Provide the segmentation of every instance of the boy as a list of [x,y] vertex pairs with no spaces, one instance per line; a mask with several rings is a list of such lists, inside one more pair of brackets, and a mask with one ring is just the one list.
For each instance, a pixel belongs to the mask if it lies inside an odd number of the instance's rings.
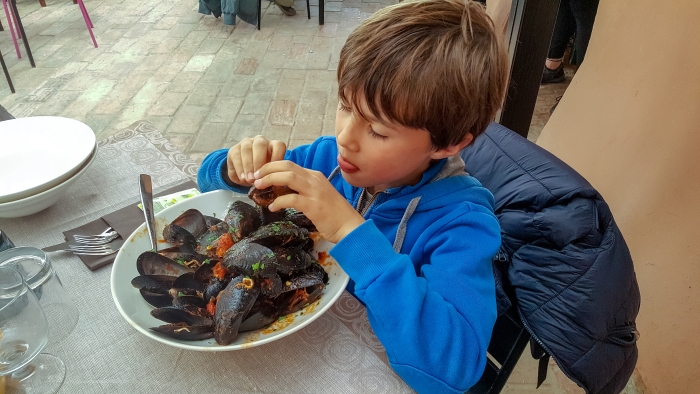
[[487,347],[496,316],[495,293],[491,262],[500,245],[500,228],[493,212],[493,196],[465,171],[458,152],[484,131],[500,106],[506,86],[508,62],[490,21],[479,4],[462,0],[404,2],[378,11],[350,35],[340,54],[338,69],[339,93],[335,137],[321,137],[312,144],[287,151],[285,143],[258,136],[241,141],[229,150],[217,150],[206,157],[198,174],[201,191],[225,188],[245,193],[251,185],[260,188],[285,185],[299,193],[278,197],[270,207],[271,212],[292,207],[304,213],[326,239],[337,244],[330,253],[352,279],[347,289],[365,304],[372,328],[384,346],[391,366],[414,390],[427,393],[464,392],[478,380],[484,371]]

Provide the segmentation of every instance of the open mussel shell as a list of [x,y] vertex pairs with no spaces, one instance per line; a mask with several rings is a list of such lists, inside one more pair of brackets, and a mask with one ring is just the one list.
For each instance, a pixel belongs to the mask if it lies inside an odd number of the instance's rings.
[[194,272],[189,272],[179,276],[174,282],[172,287],[180,289],[190,289],[195,291],[200,292],[204,291],[205,287],[205,283],[199,281],[195,279],[195,276]]
[[176,277],[188,272],[195,272],[192,268],[185,267],[166,257],[157,253],[148,251],[141,254],[137,259],[136,263],[138,272],[142,275],[167,275]]
[[132,279],[131,283],[135,288],[152,293],[163,294],[168,294],[174,283],[177,278],[172,276],[162,275],[141,275]]
[[152,306],[158,308],[162,307],[166,307],[172,305],[173,299],[169,294],[164,294],[154,293],[141,289],[140,293],[146,302]]
[[[177,307],[182,309],[184,307],[189,307],[206,308],[207,302],[202,298],[197,296],[189,295],[182,295],[184,296],[179,296],[172,298],[172,306]],[[163,305],[164,307],[169,305]]]
[[249,312],[244,319],[239,327],[239,332],[243,332],[255,330],[266,326],[272,323],[278,319],[282,312],[274,298],[264,297],[261,295],[257,299]]
[[168,307],[163,307],[154,309],[149,313],[155,318],[170,323],[185,323],[190,326],[195,325],[210,325],[213,321],[207,314],[206,309],[187,306],[185,307],[178,307],[170,306]]
[[207,228],[210,228],[222,222],[222,220],[218,218],[212,216],[204,215],[205,221]]
[[212,298],[216,298],[219,293],[226,287],[227,283],[223,281],[217,279],[213,279],[211,283],[207,285],[203,293],[203,297],[205,301],[209,302]]
[[240,324],[251,308],[256,300],[260,292],[253,279],[238,276],[230,281],[224,290],[219,293],[217,300],[214,321],[215,332],[214,337],[217,343],[221,345],[228,345],[234,340],[238,333]]
[[214,330],[213,325],[190,326],[185,323],[177,323],[173,324],[169,324],[156,327],[151,327],[150,329],[176,339],[185,340],[200,340],[212,338],[214,335]]
[[272,186],[262,189],[258,189],[252,186],[248,194],[249,198],[256,204],[261,207],[267,207],[274,202],[276,198],[284,195],[297,193],[296,191],[288,187],[284,186]]
[[294,313],[300,310],[309,304],[314,302],[320,298],[323,292],[324,284],[313,286],[302,289],[298,289],[293,292],[285,293],[290,295],[285,303],[287,309],[282,314],[284,315]]
[[229,231],[235,240],[240,240],[247,236],[260,227],[261,223],[261,219],[256,208],[242,201],[234,201],[228,211],[224,219],[224,221],[229,225]]
[[208,227],[206,219],[202,213],[196,209],[188,209],[170,223],[181,228],[182,228],[195,238],[198,237],[206,231]]
[[164,239],[169,243],[180,246],[192,247],[196,247],[196,237],[190,233],[185,229],[175,224],[169,224],[164,228],[163,233]]
[[198,253],[205,255],[210,258],[217,258],[216,253],[222,236],[228,234],[229,226],[224,222],[222,222],[214,226],[213,226],[201,235],[200,235],[196,241],[197,249]]

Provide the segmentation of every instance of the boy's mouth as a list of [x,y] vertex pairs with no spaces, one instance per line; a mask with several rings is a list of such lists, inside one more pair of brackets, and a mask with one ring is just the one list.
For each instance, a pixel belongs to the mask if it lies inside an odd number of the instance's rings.
[[353,173],[359,171],[359,168],[354,165],[346,160],[342,155],[338,154],[337,160],[341,170],[346,173]]

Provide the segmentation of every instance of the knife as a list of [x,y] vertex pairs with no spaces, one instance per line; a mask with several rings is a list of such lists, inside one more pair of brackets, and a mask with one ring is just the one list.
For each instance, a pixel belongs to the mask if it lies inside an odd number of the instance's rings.
[[146,226],[149,233],[153,252],[157,252],[157,240],[155,222],[153,204],[152,181],[150,175],[145,174],[141,174],[139,178],[140,195],[144,213]]

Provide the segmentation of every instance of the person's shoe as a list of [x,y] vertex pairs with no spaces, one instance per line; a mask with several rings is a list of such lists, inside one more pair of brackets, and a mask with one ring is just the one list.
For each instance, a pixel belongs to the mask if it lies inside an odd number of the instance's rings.
[[[278,7],[284,15],[291,16],[297,15],[295,10],[292,6],[293,4],[293,0],[274,0],[274,2]],[[289,4],[287,5],[284,4]]]
[[564,70],[562,64],[558,68],[553,70],[548,68],[545,65],[541,80],[541,84],[545,84],[560,83],[565,81],[565,75]]

